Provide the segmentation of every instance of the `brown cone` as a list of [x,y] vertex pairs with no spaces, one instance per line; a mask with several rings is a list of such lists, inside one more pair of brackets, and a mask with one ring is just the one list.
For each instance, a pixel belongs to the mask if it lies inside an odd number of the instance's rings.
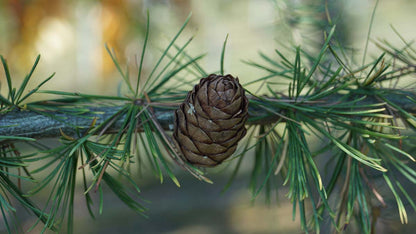
[[239,79],[229,75],[224,76],[212,74],[207,77],[200,80],[200,83],[194,86],[193,90],[189,92],[185,100],[175,112],[175,124],[173,136],[185,159],[193,165],[208,167],[216,166],[229,157],[235,152],[239,140],[246,134],[245,123],[247,118],[248,102],[243,89],[238,80]]

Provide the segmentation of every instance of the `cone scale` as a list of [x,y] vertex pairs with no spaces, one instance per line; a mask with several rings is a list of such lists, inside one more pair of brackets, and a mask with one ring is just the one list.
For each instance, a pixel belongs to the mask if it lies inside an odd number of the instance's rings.
[[243,138],[246,133],[245,124],[248,114],[248,101],[245,95],[244,90],[237,79],[230,75],[218,75],[212,74],[207,77],[200,80],[200,83],[194,86],[193,90],[188,93],[186,98],[175,113],[175,124],[173,136],[177,145],[181,152],[184,159],[193,165],[205,167],[213,167],[219,164],[229,157],[235,152],[239,140]]

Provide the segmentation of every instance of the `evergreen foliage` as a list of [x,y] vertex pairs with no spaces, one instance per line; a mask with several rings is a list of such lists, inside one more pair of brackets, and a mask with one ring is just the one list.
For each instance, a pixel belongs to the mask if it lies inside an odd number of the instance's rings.
[[[245,61],[255,69],[259,69],[267,74],[243,85],[250,101],[246,141],[230,161],[234,168],[227,189],[238,172],[243,160],[251,160],[248,151],[255,151],[249,186],[255,199],[261,193],[265,193],[267,199],[285,185],[288,189],[287,196],[293,204],[293,216],[299,215],[304,232],[320,232],[322,222],[328,218],[335,231],[342,231],[351,223],[355,223],[363,233],[370,233],[377,218],[373,208],[386,203],[374,183],[375,178],[382,178],[395,198],[402,223],[408,223],[408,208],[416,209],[415,202],[397,177],[404,178],[415,185],[416,175],[413,143],[416,126],[416,95],[413,85],[404,88],[397,85],[401,79],[416,73],[416,48],[397,34],[403,41],[403,48],[392,47],[388,42],[376,42],[382,53],[373,60],[360,64],[350,61],[351,54],[343,49],[334,36],[336,30],[334,25],[325,35],[325,40],[318,54],[312,54],[298,47],[285,52],[277,50],[270,54],[261,53],[259,61]],[[167,178],[180,187],[180,183],[172,168],[180,167],[198,179],[211,183],[201,170],[183,161],[171,140],[173,113],[197,80],[208,75],[199,63],[204,55],[192,56],[185,51],[191,40],[182,43],[179,37],[189,20],[189,16],[145,78],[141,71],[149,38],[149,19],[136,79],[132,80],[128,69],[124,69],[118,62],[115,52],[106,47],[119,72],[127,91],[116,96],[96,95],[40,90],[41,86],[54,76],[48,77],[33,90],[27,91],[26,87],[39,61],[40,55],[20,86],[15,87],[6,59],[0,57],[7,80],[8,93],[0,96],[0,119],[25,115],[46,117],[51,122],[64,124],[49,134],[60,138],[60,144],[50,148],[37,141],[39,137],[28,130],[20,134],[0,135],[0,209],[9,233],[16,231],[14,202],[18,202],[36,216],[46,230],[73,232],[74,199],[76,188],[81,187],[89,213],[94,217],[95,213],[90,193],[95,190],[100,194],[98,213],[103,209],[103,183],[129,207],[141,215],[146,216],[146,201],[140,197],[140,189],[130,174],[129,167],[132,163],[149,165],[161,183]],[[44,101],[25,102],[28,97],[40,92],[60,97]],[[31,198],[44,189],[50,194],[45,204],[37,204]],[[23,144],[30,146],[33,152],[23,156],[18,147]],[[6,128],[20,128],[1,121],[0,132],[7,132]],[[220,73],[224,74],[225,41],[220,64]],[[262,89],[252,90],[253,84],[258,84]],[[36,165],[37,169],[28,169],[28,165]],[[82,184],[76,183],[78,177],[82,177]],[[325,166],[321,162],[323,157],[327,157]],[[295,56],[291,60],[285,53]],[[81,119],[89,124],[79,124]],[[316,150],[317,141],[321,147]]]

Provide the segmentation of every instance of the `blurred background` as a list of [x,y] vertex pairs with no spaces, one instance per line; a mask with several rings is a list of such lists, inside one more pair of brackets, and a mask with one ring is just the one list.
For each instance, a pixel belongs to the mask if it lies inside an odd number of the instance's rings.
[[[104,47],[106,43],[115,51],[121,64],[131,67],[134,75],[136,56],[140,56],[146,28],[146,10],[150,11],[150,29],[149,44],[144,65],[144,74],[148,73],[156,60],[191,12],[193,17],[178,42],[182,46],[189,38],[195,37],[187,50],[192,56],[208,53],[200,64],[209,72],[219,71],[220,55],[225,36],[229,34],[225,65],[226,72],[234,75],[245,81],[259,77],[258,70],[243,63],[242,60],[257,60],[259,50],[269,55],[276,49],[300,45],[311,50],[318,50],[323,40],[322,31],[330,29],[325,14],[325,0],[120,0],[0,0],[0,54],[7,58],[15,83],[19,82],[29,70],[39,53],[42,57],[29,88],[56,71],[55,77],[45,85],[43,89],[99,94],[115,95],[121,79]],[[183,186],[179,188],[169,181],[161,185],[153,178],[139,178],[144,198],[152,202],[148,204],[150,219],[145,219],[133,213],[109,193],[105,199],[104,214],[97,216],[95,222],[89,217],[82,195],[77,202],[75,229],[77,233],[275,233],[300,233],[298,220],[292,220],[292,207],[285,199],[284,189],[277,196],[281,203],[266,205],[260,197],[254,206],[248,188],[249,170],[239,174],[236,181],[228,192],[220,194],[230,175],[231,168],[225,167],[208,171],[215,185],[200,183],[186,174],[179,176]],[[371,17],[375,4],[374,0],[329,0],[327,4],[332,19],[337,25],[336,37],[348,47],[356,50],[357,61],[361,61]],[[410,0],[381,1],[378,5],[370,36],[371,40],[386,39],[394,45],[400,45],[400,40],[389,26],[393,25],[402,36],[409,41],[416,39],[415,21],[416,1]],[[33,224],[33,217],[22,215],[21,222],[26,228]],[[368,56],[377,56],[381,53],[370,43]],[[6,90],[4,73],[0,72],[1,92]]]
[[[36,55],[41,54],[42,58],[34,77],[40,80],[56,71],[56,77],[45,86],[49,89],[95,93],[114,93],[120,78],[104,46],[106,42],[114,50],[122,64],[126,64],[135,69],[136,57],[140,55],[146,26],[146,10],[150,11],[151,23],[149,49],[147,54],[144,72],[153,67],[154,60],[160,56],[160,50],[164,49],[179,29],[190,12],[193,14],[190,23],[178,42],[183,45],[191,36],[195,37],[188,50],[193,56],[208,53],[201,63],[210,72],[218,71],[221,47],[227,33],[229,34],[225,65],[226,71],[246,80],[258,77],[257,70],[242,63],[241,60],[258,59],[258,51],[271,55],[274,49],[299,45],[319,48],[319,42],[322,38],[322,29],[329,28],[325,14],[325,0],[213,0],[207,1],[175,0],[77,0],[68,1],[60,0],[0,0],[0,54],[7,58],[15,79],[22,79],[33,63]],[[332,19],[337,25],[338,38],[344,42],[346,46],[356,49],[358,59],[364,47],[372,11],[376,1],[353,1],[329,0],[328,5]],[[394,26],[402,36],[410,41],[416,37],[413,23],[416,4],[413,0],[398,0],[394,1],[380,1],[372,28],[371,39],[388,39],[392,44],[401,42],[389,25]],[[374,46],[370,44],[370,51],[379,55]],[[0,72],[0,82],[4,82],[4,74]]]

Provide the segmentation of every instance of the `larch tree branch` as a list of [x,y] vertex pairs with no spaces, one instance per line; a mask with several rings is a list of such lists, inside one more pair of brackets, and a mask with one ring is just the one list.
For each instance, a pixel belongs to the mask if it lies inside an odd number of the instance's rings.
[[[6,113],[0,113],[0,136],[12,136],[36,138],[57,137],[61,136],[61,131],[70,136],[75,136],[78,130],[81,133],[91,126],[92,122],[95,117],[97,125],[110,118],[120,110],[123,106],[115,106],[103,105],[101,106],[92,106],[86,107],[89,111],[79,114],[60,112],[47,111],[43,112],[39,111],[25,110],[15,109]],[[252,125],[275,123],[286,111],[285,109],[277,109],[273,106],[273,114],[261,105],[250,103],[249,108],[249,118],[247,124]],[[384,97],[409,113],[416,113],[416,94],[412,92],[401,91],[398,93],[392,93]],[[173,130],[174,116],[175,108],[163,108],[154,106],[153,110],[158,121],[165,131]],[[320,100],[309,102],[303,102],[298,98],[296,102],[299,105],[309,106],[314,105],[320,106],[336,105],[343,95],[339,94],[335,94]],[[269,98],[259,99],[255,97],[249,97],[250,101],[256,99],[259,103],[263,102],[266,107],[268,101],[275,102],[294,102],[294,100]],[[106,133],[113,133],[119,131],[125,117],[121,117],[106,130]],[[373,96],[370,96],[356,103],[357,106],[371,104],[382,103],[382,101]],[[146,106],[148,104],[141,102],[136,104]]]

